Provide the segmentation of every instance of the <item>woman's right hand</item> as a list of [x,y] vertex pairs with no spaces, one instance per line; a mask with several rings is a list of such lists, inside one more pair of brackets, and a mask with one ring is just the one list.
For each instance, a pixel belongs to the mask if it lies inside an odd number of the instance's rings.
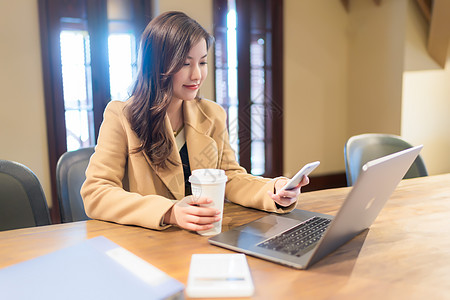
[[203,197],[196,199],[192,196],[187,196],[175,204],[164,216],[164,223],[176,225],[187,230],[200,231],[211,229],[213,227],[213,223],[220,220],[220,211],[212,207],[203,207],[199,205],[212,203],[211,199]]

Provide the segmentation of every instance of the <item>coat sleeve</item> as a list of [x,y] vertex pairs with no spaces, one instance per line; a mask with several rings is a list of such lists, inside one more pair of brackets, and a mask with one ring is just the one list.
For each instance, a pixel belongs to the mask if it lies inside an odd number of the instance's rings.
[[127,135],[127,131],[124,124],[123,103],[111,102],[106,109],[104,115],[104,120],[101,127],[95,152],[92,156],[86,172],[86,180],[81,189],[81,193],[84,203],[87,215],[92,218],[124,224],[135,225],[161,230],[168,226],[161,226],[161,221],[165,213],[172,207],[173,203],[170,199],[156,195],[141,195],[137,193],[129,192],[125,190],[123,184],[129,152],[129,147]]
[[222,135],[218,138],[222,141],[220,143],[222,146],[222,154],[219,158],[219,168],[225,170],[228,180],[226,186],[225,197],[230,201],[246,207],[250,207],[271,212],[284,213],[292,211],[298,202],[296,202],[287,207],[277,206],[273,199],[266,193],[269,191],[273,192],[276,180],[285,177],[279,177],[271,179],[252,175],[247,173],[245,169],[239,165],[235,158],[235,153],[229,143],[229,136],[226,127],[226,113],[222,110],[223,114],[219,114],[222,120],[217,123],[224,127],[218,131]]

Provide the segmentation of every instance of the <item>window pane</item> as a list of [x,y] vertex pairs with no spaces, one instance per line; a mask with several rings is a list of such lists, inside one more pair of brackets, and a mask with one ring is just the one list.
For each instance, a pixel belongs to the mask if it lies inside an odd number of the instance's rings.
[[265,133],[265,109],[264,105],[256,104],[255,104],[251,106],[251,139],[254,140],[264,141]]
[[263,69],[252,69],[251,72],[251,93],[252,103],[264,104],[265,102],[265,74]]
[[88,47],[88,37],[87,32],[79,31],[62,31],[60,36],[61,40],[61,55],[62,67],[63,83],[64,103],[66,109],[77,108],[81,104],[87,105],[88,101],[87,93],[86,68],[85,46]]
[[216,102],[220,104],[226,111],[228,108],[229,104],[228,86],[227,82],[228,78],[228,71],[223,69],[217,69],[215,73],[216,76],[215,81],[216,79]]
[[82,147],[92,146],[94,142],[92,111],[92,98],[91,79],[89,48],[89,36],[87,31],[79,30],[63,30],[60,34],[61,60],[63,85],[63,92],[65,112],[66,131],[67,141],[67,150],[69,151],[78,149]]
[[129,89],[133,79],[134,50],[133,50],[135,46],[134,35],[123,33],[121,34],[110,34],[108,39],[110,72],[110,81],[111,99],[116,100],[126,100],[129,96]]
[[67,142],[67,150],[69,151],[76,150],[80,148],[88,147],[92,145],[91,140],[92,133],[89,127],[92,122],[92,111],[83,110],[66,110],[65,115],[66,122]]
[[253,38],[257,40],[252,42],[250,46],[251,60],[251,66],[252,68],[259,67],[263,68],[265,64],[264,59],[264,44],[265,42],[263,38]]
[[252,161],[251,173],[255,175],[260,175],[264,174],[265,170],[265,145],[263,141],[252,141],[251,146],[251,163]]
[[251,76],[250,80],[251,84],[251,98],[252,102],[251,111],[251,138],[252,142],[251,153],[251,165],[252,173],[256,175],[262,175],[265,171],[265,150],[264,146],[265,142],[266,110],[265,104],[270,101],[266,101],[265,84],[264,39],[254,34],[250,47],[250,54]]
[[228,117],[230,140],[231,146],[235,152],[237,160],[239,161],[239,142],[238,133],[239,129],[238,118],[238,109],[237,86],[237,47],[236,19],[237,17],[235,9],[230,9],[227,15],[227,57],[228,75],[227,79],[228,87]]

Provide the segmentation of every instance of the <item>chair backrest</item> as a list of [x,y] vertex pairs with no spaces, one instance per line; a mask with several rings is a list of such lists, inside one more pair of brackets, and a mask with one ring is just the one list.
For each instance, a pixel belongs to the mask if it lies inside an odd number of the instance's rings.
[[[352,186],[356,180],[360,172],[363,165],[369,161],[412,147],[413,146],[399,136],[390,134],[368,133],[354,136],[348,140],[344,148],[344,153],[346,169],[347,182],[348,186]],[[403,178],[410,178],[427,176],[428,174],[425,164],[421,156],[419,155]]]
[[50,215],[44,192],[38,178],[29,168],[22,164],[13,161],[5,160],[0,160],[0,230],[7,230],[46,225],[51,225]]
[[67,152],[62,155],[58,161],[56,173],[58,200],[61,216],[61,222],[65,223],[90,219],[85,212],[83,201],[80,193],[81,187],[86,178],[85,173],[87,167],[91,156],[94,152],[94,147],[89,147]]

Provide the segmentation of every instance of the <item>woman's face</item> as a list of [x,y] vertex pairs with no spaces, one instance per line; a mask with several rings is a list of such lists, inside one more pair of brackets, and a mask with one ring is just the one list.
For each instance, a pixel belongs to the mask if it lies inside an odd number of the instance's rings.
[[173,99],[188,100],[194,100],[199,89],[207,75],[207,46],[205,40],[201,40],[200,42],[193,46],[189,52],[182,68],[178,72],[173,75]]

